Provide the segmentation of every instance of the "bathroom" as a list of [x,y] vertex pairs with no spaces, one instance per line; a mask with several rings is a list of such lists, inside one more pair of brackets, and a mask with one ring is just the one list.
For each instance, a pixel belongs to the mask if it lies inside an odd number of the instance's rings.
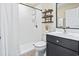
[[[1,23],[0,28],[1,26],[0,32],[1,35],[0,46],[1,44],[0,49],[1,47],[0,53],[1,51],[0,55],[3,56],[64,56],[62,55],[67,56],[78,56],[79,54],[78,46],[79,40],[78,42],[79,36],[79,25],[78,20],[79,8],[79,3],[6,3],[8,4],[4,3],[0,3],[0,21]],[[63,51],[67,51],[68,52],[64,52],[63,54]],[[62,52],[62,53],[58,53],[58,52]],[[47,12],[48,14],[48,15],[46,14]],[[63,42],[65,43],[60,43]],[[52,46],[53,44],[53,48]]]

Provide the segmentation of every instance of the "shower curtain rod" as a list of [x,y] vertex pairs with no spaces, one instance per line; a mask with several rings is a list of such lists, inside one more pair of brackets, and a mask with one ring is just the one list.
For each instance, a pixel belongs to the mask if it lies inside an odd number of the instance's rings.
[[40,9],[36,8],[32,6],[27,5],[22,3],[18,3],[20,4],[31,8],[36,9],[40,11],[43,11]]

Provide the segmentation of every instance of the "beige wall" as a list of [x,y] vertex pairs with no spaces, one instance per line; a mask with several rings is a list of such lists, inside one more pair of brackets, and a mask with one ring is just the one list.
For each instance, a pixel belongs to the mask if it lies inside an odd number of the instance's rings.
[[58,9],[58,16],[60,17],[64,17],[65,13],[66,10],[75,8],[79,7],[79,3],[64,3],[66,4],[62,4]]
[[49,9],[53,8],[53,4],[55,3],[43,3],[42,6],[42,10],[47,9]]

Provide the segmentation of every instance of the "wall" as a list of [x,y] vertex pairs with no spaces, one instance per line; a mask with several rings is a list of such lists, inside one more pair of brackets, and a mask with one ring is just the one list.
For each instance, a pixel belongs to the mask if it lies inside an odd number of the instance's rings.
[[[38,41],[41,40],[41,32],[42,34],[41,27],[41,12],[38,10],[35,10],[29,7],[19,4],[19,41],[20,49],[20,53],[21,53],[25,52],[33,47],[33,43]],[[33,18],[34,14],[32,14],[36,11],[36,20]],[[36,23],[38,26],[38,28],[35,27]],[[35,7],[39,7],[41,6],[37,6]]]

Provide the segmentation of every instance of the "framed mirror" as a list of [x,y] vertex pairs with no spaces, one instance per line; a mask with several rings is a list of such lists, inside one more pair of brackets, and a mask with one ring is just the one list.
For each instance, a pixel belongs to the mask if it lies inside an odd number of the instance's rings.
[[56,27],[59,28],[73,29],[79,29],[79,3],[56,3]]

